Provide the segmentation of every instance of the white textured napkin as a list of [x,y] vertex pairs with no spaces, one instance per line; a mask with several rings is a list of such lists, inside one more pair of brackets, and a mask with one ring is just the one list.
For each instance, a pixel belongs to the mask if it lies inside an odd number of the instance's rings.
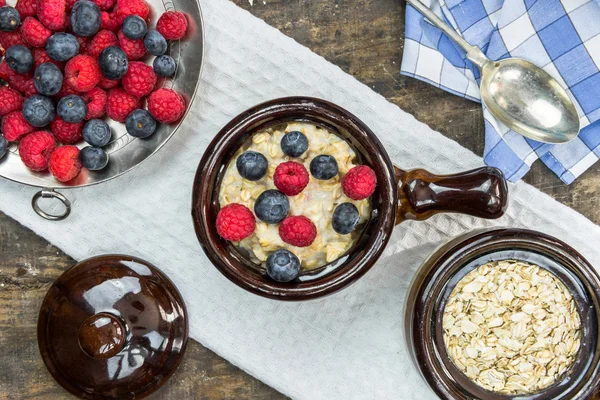
[[191,187],[197,165],[209,142],[231,118],[253,105],[277,97],[292,95],[308,95],[328,99],[350,110],[371,127],[382,140],[394,162],[405,168],[425,167],[437,173],[449,173],[482,165],[482,160],[456,143],[431,130],[334,66],[226,0],[202,0],[206,28],[206,59],[198,96],[183,126],[165,148],[134,171],[103,185],[65,192],[73,201],[74,212],[68,220],[59,223],[43,221],[31,211],[30,201],[35,189],[0,179],[0,209],[40,234],[77,259],[108,253],[126,253],[141,257],[156,265],[170,276],[184,296],[190,316],[191,336],[258,378],[295,399],[432,399],[436,396],[429,390],[410,360],[403,335],[403,312],[407,288],[420,262],[442,241],[470,229],[494,225],[520,226],[540,230],[566,240],[600,266],[600,229],[582,216],[524,183],[511,186],[511,201],[507,216],[493,223],[463,216],[438,216],[421,223],[406,222],[397,228],[380,262],[358,283],[332,296],[304,303],[285,303],[264,299],[245,292],[221,276],[205,257],[196,239],[191,218]]

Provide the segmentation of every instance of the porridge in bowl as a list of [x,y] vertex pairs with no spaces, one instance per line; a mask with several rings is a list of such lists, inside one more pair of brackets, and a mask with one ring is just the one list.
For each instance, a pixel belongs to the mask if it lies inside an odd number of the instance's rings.
[[325,128],[306,122],[291,122],[257,132],[232,158],[224,174],[219,193],[219,202],[221,209],[217,218],[217,230],[224,239],[232,241],[236,247],[245,251],[254,263],[266,266],[269,276],[275,280],[284,282],[294,280],[301,271],[313,270],[334,261],[343,255],[353,246],[371,215],[370,197],[376,189],[376,175],[370,167],[362,165],[356,152],[347,142]]

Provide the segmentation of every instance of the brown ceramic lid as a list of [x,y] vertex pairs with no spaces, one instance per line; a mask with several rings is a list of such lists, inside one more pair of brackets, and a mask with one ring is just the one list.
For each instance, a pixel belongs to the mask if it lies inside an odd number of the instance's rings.
[[144,397],[159,388],[173,373],[183,357],[188,337],[188,319],[184,303],[176,287],[161,271],[142,260],[131,257],[114,255],[98,257],[82,262],[62,274],[48,291],[41,308],[38,323],[38,345],[45,364],[56,381],[71,393],[86,399],[131,399]]

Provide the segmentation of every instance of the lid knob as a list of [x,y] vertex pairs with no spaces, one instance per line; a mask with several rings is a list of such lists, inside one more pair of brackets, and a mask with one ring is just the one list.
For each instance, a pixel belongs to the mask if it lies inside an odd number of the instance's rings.
[[79,344],[82,350],[89,356],[96,359],[107,359],[119,353],[125,345],[125,330],[123,325],[119,318],[107,313],[99,313],[89,317],[84,321],[79,329]]

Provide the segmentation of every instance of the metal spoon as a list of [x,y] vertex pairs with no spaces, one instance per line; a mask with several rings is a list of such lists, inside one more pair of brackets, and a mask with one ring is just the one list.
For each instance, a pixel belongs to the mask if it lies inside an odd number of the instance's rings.
[[579,115],[572,100],[558,82],[542,69],[525,60],[517,58],[508,58],[494,62],[487,58],[479,48],[471,45],[453,29],[444,22],[430,9],[418,0],[407,0],[407,2],[420,12],[435,26],[440,29],[467,52],[467,58],[475,64],[481,71],[480,91],[482,100],[492,114],[509,128],[529,138],[545,143],[565,143],[577,137],[580,129]]

